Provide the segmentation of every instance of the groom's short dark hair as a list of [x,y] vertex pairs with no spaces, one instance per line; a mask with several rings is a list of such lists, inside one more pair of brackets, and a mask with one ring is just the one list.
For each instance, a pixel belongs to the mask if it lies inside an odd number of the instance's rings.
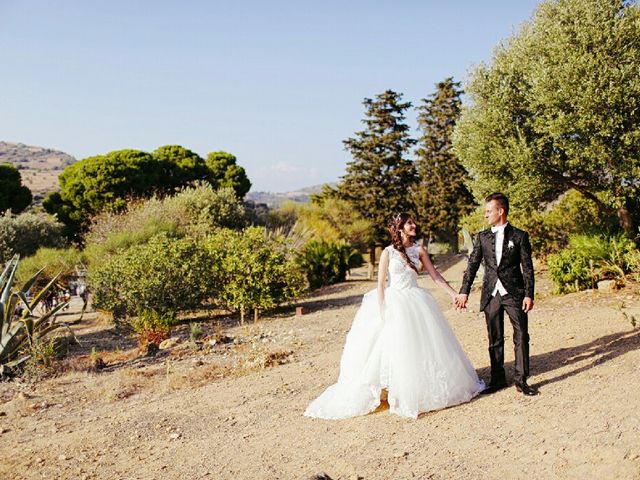
[[508,199],[504,194],[500,193],[494,193],[489,195],[485,198],[485,202],[488,203],[494,200],[499,204],[501,208],[502,208],[507,216],[509,212],[509,203]]

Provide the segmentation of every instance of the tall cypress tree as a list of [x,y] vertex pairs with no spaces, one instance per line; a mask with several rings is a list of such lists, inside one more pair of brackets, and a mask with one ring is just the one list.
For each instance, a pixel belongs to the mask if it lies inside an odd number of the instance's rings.
[[416,207],[416,220],[427,238],[436,235],[446,239],[455,249],[457,245],[457,234],[460,218],[473,209],[474,199],[464,182],[468,174],[452,151],[452,134],[461,109],[461,93],[460,84],[449,77],[436,85],[436,91],[427,98],[422,100],[423,104],[416,109],[419,111],[418,122],[422,134],[419,140],[419,147],[416,151],[416,167],[418,176],[413,197]]
[[412,160],[405,158],[417,141],[410,137],[408,125],[404,123],[405,117],[404,112],[411,107],[411,102],[402,102],[402,94],[388,90],[372,99],[366,98],[363,102],[365,109],[364,130],[356,133],[354,138],[350,138],[344,141],[345,148],[351,153],[353,159],[347,163],[347,171],[338,187],[338,195],[349,201],[364,218],[371,221],[374,231],[372,237],[377,244],[388,242],[386,226],[389,216],[395,211],[413,211],[413,206],[410,193],[410,187],[417,177]]

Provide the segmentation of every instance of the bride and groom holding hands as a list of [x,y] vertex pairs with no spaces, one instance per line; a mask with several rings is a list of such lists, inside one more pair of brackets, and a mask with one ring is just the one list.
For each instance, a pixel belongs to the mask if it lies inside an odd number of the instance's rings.
[[[477,395],[493,393],[507,386],[504,364],[504,312],[512,323],[515,354],[514,378],[516,391],[531,397],[539,392],[528,384],[529,360],[528,313],[534,306],[534,275],[528,234],[508,223],[509,202],[505,195],[498,193],[486,197],[485,218],[492,228],[481,231],[476,237],[459,293],[455,291],[435,268],[424,248],[414,243],[416,225],[408,214],[395,213],[389,223],[391,244],[384,249],[380,259],[377,289],[365,294],[346,339],[341,361],[338,381],[327,389],[306,408],[305,416],[329,419],[347,418],[373,412],[386,397],[391,412],[413,418],[424,412],[445,408],[468,401]],[[471,286],[482,261],[484,268],[480,307],[486,318],[492,379],[487,386],[480,380],[434,298],[417,284],[418,271],[426,271],[437,284],[450,295],[457,309],[466,309]]]

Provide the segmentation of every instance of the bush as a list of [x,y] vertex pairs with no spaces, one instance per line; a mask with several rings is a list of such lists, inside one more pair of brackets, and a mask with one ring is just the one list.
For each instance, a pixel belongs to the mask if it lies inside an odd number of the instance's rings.
[[87,236],[87,251],[92,263],[97,263],[120,250],[148,242],[150,238],[164,232],[168,237],[180,237],[190,234],[194,236],[204,236],[218,228],[240,228],[246,225],[245,209],[231,188],[224,188],[216,190],[207,183],[186,188],[174,196],[162,198],[156,197],[135,203],[129,207],[128,211],[122,213],[104,212],[94,218]]
[[170,336],[171,329],[175,323],[175,315],[171,313],[161,313],[151,310],[144,310],[138,313],[137,317],[131,319],[131,325],[134,331],[138,336],[139,346],[144,347],[149,344],[153,344],[157,346]]
[[116,253],[102,263],[89,265],[89,284],[94,293],[94,307],[112,313],[114,320],[118,326],[131,324],[131,318],[139,312],[151,311],[161,315],[170,315],[199,308],[203,303],[215,293],[215,286],[220,285],[216,274],[217,270],[210,256],[193,240],[188,238],[178,239],[161,234],[150,239],[148,243],[134,246]]
[[559,293],[563,293],[571,291],[578,291],[583,288],[592,287],[595,281],[595,277],[593,269],[593,262],[589,262],[589,259],[574,249],[569,248],[548,256],[548,265],[551,277]]
[[[85,247],[85,251],[90,264],[98,264],[107,260],[110,256],[134,246],[145,244],[153,237],[163,234],[169,237],[179,237],[177,223],[167,215],[168,218],[162,219],[152,215],[146,218],[141,210],[147,210],[146,202],[141,202],[140,208],[128,213],[120,214],[104,213],[96,220],[95,229],[89,233]],[[157,210],[158,216],[162,213],[159,207]]]
[[551,277],[560,293],[588,288],[593,288],[598,281],[604,279],[614,279],[622,281],[628,273],[637,272],[640,267],[640,255],[633,241],[623,236],[616,236],[610,237],[595,235],[578,235],[569,237],[569,247],[548,257],[548,264]]
[[23,257],[33,255],[40,247],[50,247],[57,248],[66,246],[66,240],[63,236],[63,225],[57,222],[47,215],[30,213],[25,213],[15,216],[6,213],[0,217],[0,264],[4,264],[16,253]]
[[373,227],[371,221],[365,219],[353,209],[347,201],[329,196],[320,196],[314,198],[311,203],[300,208],[299,213],[298,227],[312,231],[316,240],[321,241],[337,242],[344,241],[358,250],[363,251],[369,247],[373,239]]
[[189,229],[195,229],[200,233],[209,233],[218,228],[241,229],[247,225],[246,212],[242,202],[237,198],[233,187],[223,187],[216,189],[205,182],[194,187],[185,189],[176,195],[165,199],[163,203],[164,210],[170,212],[180,218],[179,225]]
[[340,282],[345,281],[347,272],[352,268],[362,265],[362,255],[350,245],[343,241],[323,241],[311,240],[305,247],[300,255],[299,262],[306,275],[309,284],[311,288],[315,288]]
[[49,248],[41,248],[32,256],[22,259],[19,265],[16,276],[19,283],[23,283],[33,276],[42,268],[44,269],[38,278],[38,285],[42,286],[49,282],[54,276],[59,274],[59,280],[65,283],[77,275],[76,267],[84,268],[86,264],[86,256],[81,252],[74,248],[61,249]]
[[232,311],[239,311],[243,323],[246,312],[253,310],[256,319],[259,312],[273,308],[284,302],[297,297],[303,290],[304,280],[294,258],[294,251],[290,248],[282,235],[269,235],[268,231],[261,227],[250,227],[243,231],[221,230],[206,239],[206,247],[212,259],[212,264],[218,266],[220,270],[218,278],[222,289],[217,298],[219,303]]

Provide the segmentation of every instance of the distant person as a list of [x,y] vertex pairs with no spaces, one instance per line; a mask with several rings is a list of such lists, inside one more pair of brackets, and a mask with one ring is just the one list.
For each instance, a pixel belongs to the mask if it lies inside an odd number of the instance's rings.
[[529,372],[529,350],[528,313],[534,307],[534,274],[529,237],[527,233],[512,226],[507,219],[509,208],[508,198],[499,192],[486,197],[485,218],[492,227],[478,233],[464,275],[459,295],[456,301],[458,307],[465,308],[470,290],[481,261],[483,261],[485,270],[479,309],[485,313],[488,332],[491,369],[491,381],[483,393],[492,393],[506,387],[507,383],[504,367],[504,312],[509,316],[513,329],[513,338],[515,350],[515,386],[517,391],[529,396],[537,395],[538,391],[527,383]]
[[71,295],[69,291],[70,290],[65,290],[62,295],[61,297],[61,301],[67,304],[61,309],[64,310],[68,310],[69,308],[69,303],[71,299]]
[[306,408],[305,416],[329,419],[341,419],[373,412],[380,404],[385,395],[391,412],[406,417],[417,418],[420,413],[444,408],[468,401],[479,393],[484,387],[467,357],[463,351],[435,299],[417,283],[419,272],[426,270],[433,280],[454,300],[456,293],[432,264],[425,248],[414,243],[416,225],[407,213],[397,213],[392,216],[389,226],[391,244],[384,249],[380,261],[377,290],[366,293],[348,334],[341,361],[338,382],[328,388]]
[[56,293],[55,293],[52,288],[45,296],[44,301],[44,307],[46,311],[48,311],[52,310],[55,306],[57,302],[56,297]]
[[78,294],[82,300],[83,302],[83,310],[86,308],[88,300],[88,293],[85,283],[80,283],[77,288]]

